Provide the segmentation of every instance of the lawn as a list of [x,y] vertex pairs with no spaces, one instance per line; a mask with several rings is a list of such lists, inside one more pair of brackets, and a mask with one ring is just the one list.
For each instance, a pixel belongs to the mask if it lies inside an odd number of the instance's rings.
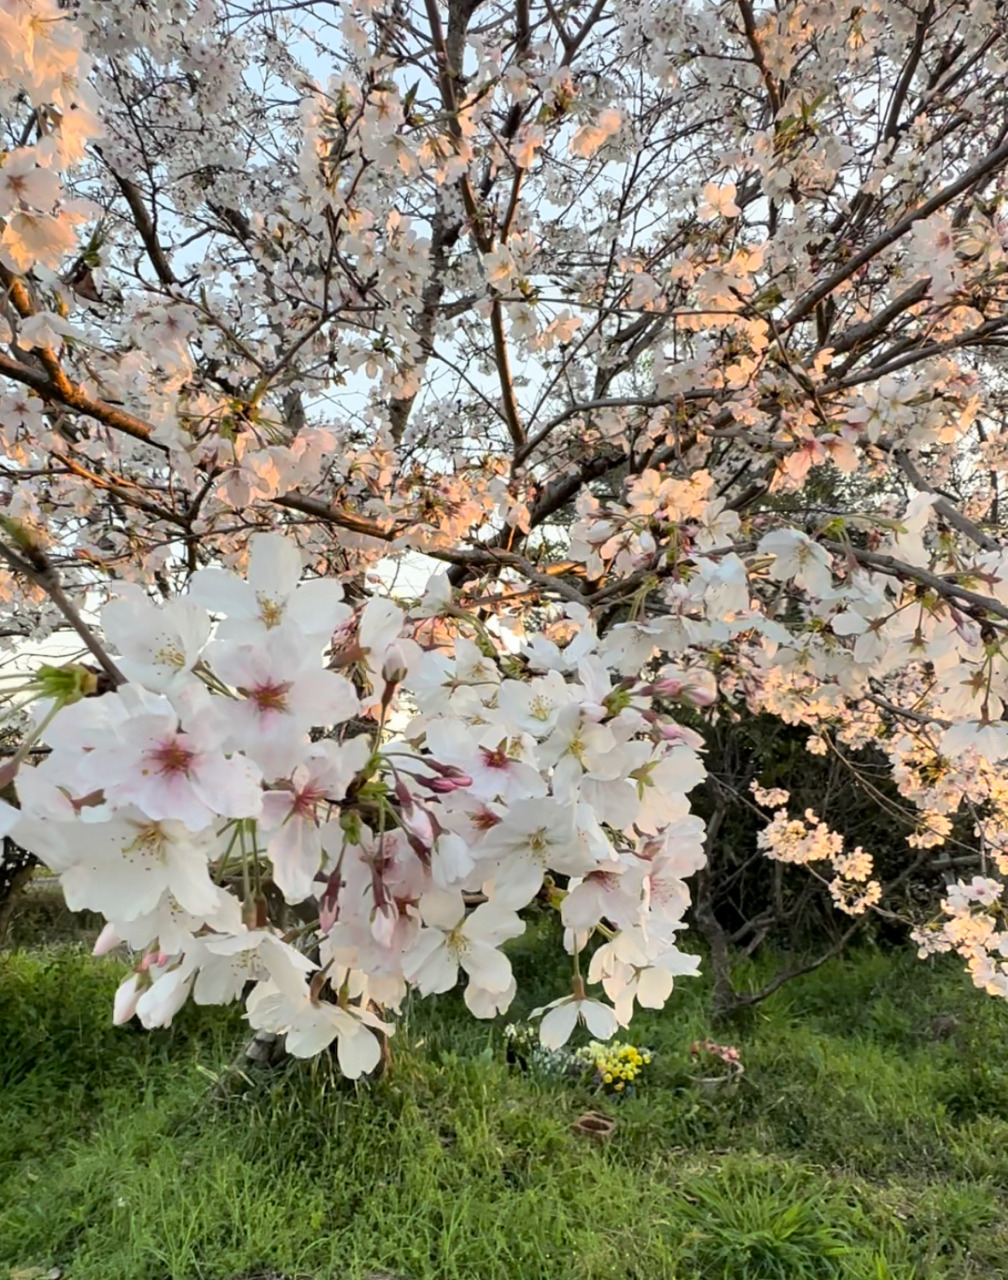
[[[81,944],[64,942],[0,953],[0,1277],[39,1280],[57,1267],[65,1280],[231,1280],[252,1276],[355,1280],[376,1274],[419,1280],[928,1280],[990,1279],[1008,1273],[1008,1008],[972,990],[957,965],[864,951],[794,982],[732,1029],[710,1025],[704,981],[682,982],[665,1012],[636,1019],[630,1037],[656,1055],[634,1097],[602,1100],[585,1086],[516,1071],[505,1063],[502,1025],[474,1022],[456,996],[411,1004],[395,1038],[393,1071],[377,1084],[358,1088],[339,1081],[326,1064],[292,1064],[244,1083],[224,1074],[244,1038],[238,1011],[186,1009],[167,1033],[112,1028],[109,1003],[123,964],[91,959]],[[523,998],[512,1019],[560,991],[555,941],[544,922],[511,948]],[[698,1085],[688,1046],[708,1034],[737,1045],[747,1070],[734,1094]],[[591,1108],[617,1121],[611,1140],[600,1145],[571,1130],[573,1120]]]

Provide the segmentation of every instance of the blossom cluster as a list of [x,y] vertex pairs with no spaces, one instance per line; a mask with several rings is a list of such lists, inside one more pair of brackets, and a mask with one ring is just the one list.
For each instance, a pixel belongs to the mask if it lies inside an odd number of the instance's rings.
[[[86,144],[104,131],[97,114],[98,99],[88,80],[90,63],[83,50],[82,32],[72,24],[60,20],[47,3],[16,3],[9,0],[0,6],[0,110],[11,100],[23,95],[39,121],[37,142],[25,137],[20,145],[0,153],[0,264],[19,275],[39,266],[53,270],[78,242],[77,226],[92,212],[88,203],[66,197],[59,173],[83,159]],[[45,324],[27,324],[24,345],[49,346]]]
[[844,852],[843,837],[833,830],[809,808],[800,819],[789,818],[786,806],[791,796],[782,788],[766,789],[754,782],[751,787],[756,802],[777,809],[769,823],[757,835],[757,844],[767,857],[779,862],[806,866],[816,863],[829,863],[834,874],[827,884],[835,905],[848,915],[860,915],[881,900],[881,885],[871,878],[874,866],[872,857],[859,846],[849,853]]
[[[254,537],[247,580],[214,568],[195,573],[187,595],[159,606],[130,591],[104,607],[101,627],[126,682],[99,695],[39,704],[49,758],[16,776],[19,811],[6,812],[7,829],[58,875],[70,908],[101,911],[109,921],[98,949],[127,943],[139,960],[116,996],[115,1019],[165,1026],[188,997],[211,1005],[244,997],[250,1025],[286,1035],[290,1052],[308,1057],[336,1041],[342,1071],[355,1077],[376,1067],[389,1018],[411,986],[424,995],[448,991],[466,974],[465,1003],[477,1017],[493,1017],[511,1004],[516,984],[503,945],[525,929],[519,912],[543,892],[559,912],[574,965],[571,990],[542,1011],[542,1043],[560,1046],[582,1020],[596,1037],[609,1038],[639,1004],[663,1005],[676,975],[695,971],[696,961],[675,946],[689,895],[684,879],[703,863],[703,824],[689,812],[688,792],[704,778],[696,736],[653,706],[656,681],[613,677],[587,622],[564,648],[540,636],[510,654],[483,629],[475,641],[458,632],[451,646],[423,648],[408,632],[417,628],[390,599],[375,596],[354,614],[337,582],[319,578],[303,581],[298,547],[277,534]],[[588,996],[577,958],[599,930],[605,941],[592,955],[586,985],[601,984],[605,995]],[[440,585],[414,621],[424,622],[444,595]]]
[[976,875],[968,882],[960,880],[949,884],[941,904],[942,918],[913,930],[912,936],[921,958],[953,951],[964,959],[974,984],[992,995],[1008,999],[1008,921],[1003,900],[1004,884],[985,875]]

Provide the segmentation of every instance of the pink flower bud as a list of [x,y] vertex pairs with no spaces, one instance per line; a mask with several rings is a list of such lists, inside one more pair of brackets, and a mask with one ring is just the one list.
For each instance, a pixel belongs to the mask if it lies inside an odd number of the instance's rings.
[[139,999],[145,988],[138,979],[138,975],[133,975],[120,985],[115,994],[113,1008],[113,1024],[117,1026],[125,1025],[134,1016]]
[[432,792],[436,794],[449,794],[454,792],[457,788],[456,784],[451,780],[444,778],[430,778],[420,780],[422,785],[426,787]]
[[689,683],[684,692],[684,696],[698,708],[711,706],[717,700],[717,687],[713,676],[710,672],[692,673]]
[[339,914],[339,895],[343,883],[339,869],[331,873],[319,901],[319,922],[321,931],[326,934],[331,930]]
[[698,707],[711,706],[717,699],[717,685],[711,672],[696,669],[674,675],[667,675],[656,682],[641,689],[642,693],[649,696],[659,696],[676,699],[681,698]]
[[684,687],[683,681],[676,677],[666,677],[647,687],[645,692],[653,696],[660,696],[674,698],[679,697]]
[[464,789],[472,786],[472,778],[458,770],[457,776],[451,777],[429,778],[420,780],[423,785],[436,794],[449,794],[457,790]]
[[425,764],[439,774],[442,778],[461,781],[463,785],[471,785],[471,778],[460,767],[444,764],[429,757],[424,760]]
[[111,923],[106,923],[93,947],[93,955],[97,957],[106,955],[121,944],[121,940]]
[[402,779],[398,778],[394,787],[394,793],[400,805],[403,815],[407,815],[411,813],[414,807],[414,803],[413,798],[408,788]]

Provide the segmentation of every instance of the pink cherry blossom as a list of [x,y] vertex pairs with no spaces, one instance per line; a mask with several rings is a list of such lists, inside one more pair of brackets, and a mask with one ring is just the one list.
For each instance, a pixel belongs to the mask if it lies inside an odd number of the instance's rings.
[[184,730],[172,709],[133,716],[117,730],[113,739],[98,743],[81,762],[80,775],[84,782],[103,792],[108,803],[117,808],[134,804],[152,820],[175,819],[195,831],[200,831],[220,815],[231,818],[256,817],[262,808],[259,770],[250,759],[238,754],[224,754],[224,731],[217,716],[208,711],[188,719]]
[[239,693],[237,698],[229,701],[220,713],[234,748],[240,748],[258,764],[268,781],[287,776],[303,757],[308,729],[313,725],[340,722],[357,712],[360,701],[346,677],[321,668],[311,639],[280,629],[271,629],[256,642],[213,641],[207,651],[207,660],[216,674]]
[[301,902],[313,892],[314,881],[322,860],[322,840],[320,828],[326,819],[326,808],[342,800],[352,779],[364,766],[371,754],[367,740],[358,737],[344,746],[329,742],[318,743],[293,770],[290,790],[272,790],[264,793],[261,824],[268,837],[266,851],[272,862],[274,879],[288,902]]
[[512,983],[511,965],[499,948],[501,943],[522,933],[526,927],[516,914],[496,902],[483,903],[467,916],[461,893],[432,890],[421,898],[420,908],[425,927],[421,931],[406,958],[405,973],[423,994],[443,992],[455,986],[460,966],[480,990],[492,993],[507,991]]

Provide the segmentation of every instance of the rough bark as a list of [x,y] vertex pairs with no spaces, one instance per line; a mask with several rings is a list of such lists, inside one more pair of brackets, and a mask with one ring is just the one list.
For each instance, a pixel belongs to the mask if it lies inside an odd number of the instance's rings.
[[34,855],[19,847],[6,836],[3,841],[3,850],[0,856],[0,946],[4,942],[20,891],[31,877],[32,872],[38,861]]

